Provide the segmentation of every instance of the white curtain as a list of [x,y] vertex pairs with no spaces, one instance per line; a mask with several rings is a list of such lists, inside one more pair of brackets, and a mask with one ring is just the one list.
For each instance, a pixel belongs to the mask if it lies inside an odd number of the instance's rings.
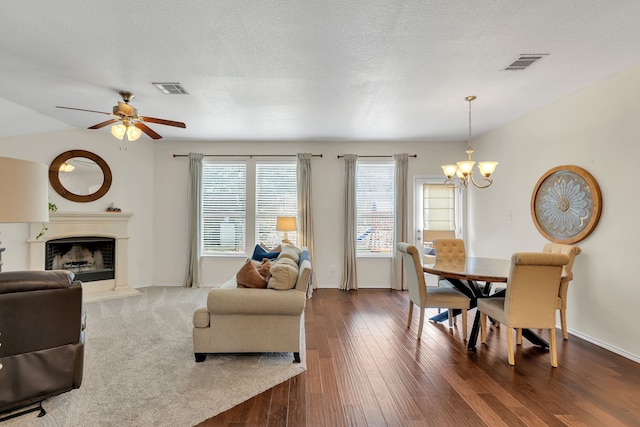
[[202,153],[189,153],[189,181],[188,204],[188,237],[189,241],[188,264],[184,287],[201,287],[200,262],[201,255],[200,248],[201,235],[202,177],[202,161],[204,157]]
[[[316,270],[315,269],[314,242],[312,204],[311,160],[313,156],[309,153],[299,153],[297,157],[297,194],[298,216],[298,226],[297,237],[300,247],[306,247],[308,248],[312,266],[312,272]],[[317,289],[317,282],[313,272],[311,276],[311,286],[308,287],[308,297],[311,297],[313,289]]]
[[345,201],[344,206],[345,212],[344,225],[344,255],[340,290],[357,290],[356,246],[356,224],[357,220],[356,203],[356,174],[357,160],[358,156],[354,154],[344,154],[345,168]]
[[403,259],[396,248],[397,242],[408,242],[408,234],[407,213],[408,207],[407,188],[408,154],[394,154],[394,174],[395,172],[394,189],[395,196],[394,205],[394,227],[392,257],[391,282],[393,290],[406,290],[407,286],[404,274]]

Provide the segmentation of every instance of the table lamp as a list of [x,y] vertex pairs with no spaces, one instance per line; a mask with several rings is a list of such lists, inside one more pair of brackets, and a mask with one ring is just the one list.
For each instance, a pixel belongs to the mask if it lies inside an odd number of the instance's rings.
[[12,158],[0,157],[0,223],[14,223],[49,222],[48,199],[48,168],[45,164]]
[[284,235],[282,241],[284,243],[292,243],[288,238],[288,231],[297,231],[296,224],[296,217],[288,216],[277,216],[276,231],[283,231]]

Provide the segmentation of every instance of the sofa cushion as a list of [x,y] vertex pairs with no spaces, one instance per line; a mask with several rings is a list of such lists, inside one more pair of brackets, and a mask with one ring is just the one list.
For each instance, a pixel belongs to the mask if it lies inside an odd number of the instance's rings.
[[288,290],[293,289],[296,285],[298,274],[298,265],[291,258],[283,257],[276,260],[272,265],[270,269],[271,278],[269,278],[267,287],[271,289],[282,290]]
[[282,249],[278,257],[279,259],[284,258],[289,258],[295,262],[297,264],[299,263],[301,251],[300,249],[293,245],[287,244],[286,244],[282,246]]
[[257,244],[254,249],[251,259],[255,261],[261,261],[266,258],[267,259],[273,260],[277,258],[279,256],[280,252],[269,252],[264,249],[261,245]]
[[236,280],[238,287],[251,288],[267,288],[268,279],[260,273],[259,268],[261,265],[255,262],[248,258],[245,263],[241,268],[236,275]]

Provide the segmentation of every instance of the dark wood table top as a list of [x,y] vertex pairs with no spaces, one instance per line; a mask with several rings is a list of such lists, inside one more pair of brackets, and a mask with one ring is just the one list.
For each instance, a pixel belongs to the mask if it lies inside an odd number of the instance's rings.
[[474,280],[487,282],[506,283],[509,275],[511,262],[509,259],[488,258],[476,257],[467,257],[463,259],[443,262],[429,263],[423,265],[424,272],[444,277],[465,280]]
[[[470,280],[497,283],[506,283],[510,272],[511,260],[509,259],[474,257],[467,257],[459,260],[449,260],[445,262],[427,263],[422,266],[424,272],[448,278],[463,280]],[[571,278],[562,276],[562,281],[571,280]]]

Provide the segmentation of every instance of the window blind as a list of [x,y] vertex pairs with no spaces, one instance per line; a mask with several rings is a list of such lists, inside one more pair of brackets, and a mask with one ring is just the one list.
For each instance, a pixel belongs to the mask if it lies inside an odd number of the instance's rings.
[[204,161],[203,166],[202,212],[202,255],[210,254],[231,253],[241,253],[245,251],[246,207],[246,162],[212,162]]
[[439,231],[455,231],[456,227],[455,194],[455,189],[441,184],[423,184],[423,214],[424,230]]
[[[296,161],[281,161],[279,162],[256,162],[256,243],[263,243],[270,247],[277,245],[282,239],[284,233],[276,231],[276,217],[281,216],[290,216],[297,217],[297,190]],[[297,232],[288,232],[288,239],[295,245]]]
[[357,255],[380,255],[391,256],[393,249],[394,211],[394,161],[364,161],[358,160],[356,174],[357,231],[356,238]]

